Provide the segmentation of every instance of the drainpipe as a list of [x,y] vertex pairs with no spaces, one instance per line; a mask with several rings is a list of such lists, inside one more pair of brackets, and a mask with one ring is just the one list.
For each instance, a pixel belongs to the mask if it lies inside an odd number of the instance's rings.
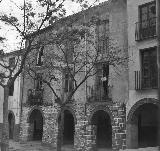
[[20,84],[20,123],[21,125],[22,117],[22,105],[24,93],[24,76],[22,72],[21,74],[20,77],[21,75],[20,81],[21,79]]
[[[160,0],[156,0],[156,16],[157,14],[156,21],[156,27],[157,41],[157,57],[158,71],[158,99],[160,102]],[[158,119],[158,140],[159,150],[160,148],[160,117],[159,119],[160,115],[160,107],[158,111],[158,117],[157,115]]]

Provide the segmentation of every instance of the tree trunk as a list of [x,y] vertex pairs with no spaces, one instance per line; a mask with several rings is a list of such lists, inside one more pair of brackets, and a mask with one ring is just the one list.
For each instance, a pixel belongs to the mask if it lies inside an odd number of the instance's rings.
[[2,134],[1,147],[1,151],[9,151],[9,138],[8,123],[8,104],[9,90],[8,86],[5,86],[4,89],[4,95],[3,110],[3,119]]
[[57,151],[61,151],[63,149],[61,149],[63,144],[63,140],[64,126],[64,113],[62,109],[62,108],[61,106],[60,115],[60,121],[58,122],[59,126],[58,124],[59,128],[58,136],[58,140],[57,143],[58,141],[57,146]]

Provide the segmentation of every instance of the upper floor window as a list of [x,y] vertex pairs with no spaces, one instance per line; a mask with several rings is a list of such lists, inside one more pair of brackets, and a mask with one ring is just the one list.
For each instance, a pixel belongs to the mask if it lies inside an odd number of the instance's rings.
[[14,82],[11,86],[10,84],[9,91],[9,96],[13,96],[14,90]]
[[43,65],[44,57],[44,46],[40,47],[37,58],[37,65],[39,66]]
[[68,64],[72,63],[73,59],[74,51],[74,45],[71,43],[67,44],[66,43],[66,47],[64,55],[65,62],[70,63]]
[[14,67],[15,65],[15,57],[11,57],[13,58],[9,58],[9,65],[10,67]]
[[107,97],[108,95],[108,85],[109,69],[109,64],[107,63],[98,63],[96,67],[96,90],[98,94],[96,95],[101,95],[101,97]]
[[37,73],[35,83],[35,89],[38,90],[42,89],[42,73]]
[[73,81],[69,74],[70,73],[65,73],[64,82],[64,92],[71,92],[73,90],[74,86]]
[[139,6],[139,22],[136,23],[136,31],[135,35],[136,40],[142,40],[148,38],[154,37],[156,34],[156,2],[154,1],[147,3]]
[[158,84],[158,75],[157,60],[157,56],[156,47],[151,48],[146,50],[142,50],[141,52],[141,56],[142,64],[141,62],[142,70],[142,88],[157,88]]
[[109,38],[108,40],[108,34],[107,36],[109,26],[107,25],[109,25],[107,20],[102,20],[104,21],[99,21],[97,24],[96,30],[97,40],[97,45],[98,51],[102,53],[103,54],[107,51],[108,47],[108,42]]

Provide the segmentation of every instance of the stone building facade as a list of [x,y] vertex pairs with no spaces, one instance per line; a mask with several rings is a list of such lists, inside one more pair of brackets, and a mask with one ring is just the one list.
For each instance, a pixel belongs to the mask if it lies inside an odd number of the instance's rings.
[[[22,109],[20,129],[20,141],[37,140],[41,140],[43,144],[47,144],[51,146],[59,151],[66,145],[72,146],[76,151],[95,151],[99,148],[108,148],[117,151],[120,149],[126,149],[126,107],[125,105],[128,100],[128,78],[127,61],[124,65],[110,66],[109,69],[109,83],[110,87],[109,92],[109,97],[100,100],[89,96],[91,95],[90,90],[95,80],[95,77],[92,77],[87,80],[87,86],[84,84],[77,90],[74,96],[74,101],[66,103],[64,107],[62,108],[56,103],[55,98],[49,88],[45,87],[40,93],[35,90],[35,94],[41,95],[43,92],[43,98],[42,98],[36,102],[28,103],[29,99],[30,89],[34,89],[34,81],[24,77],[23,86],[24,91],[22,101]],[[113,0],[111,1],[105,2],[88,10],[85,11],[83,15],[85,15],[88,20],[94,15],[98,15],[103,20],[107,20],[108,33],[107,34],[110,40],[110,43],[122,50],[122,56],[128,57],[127,47],[128,49],[127,36],[127,4],[126,0],[121,0],[117,1]],[[42,30],[42,34],[49,31],[54,30],[54,26]],[[102,88],[97,88],[96,92]],[[73,16],[69,16],[68,19]],[[117,69],[119,73],[117,75]],[[63,118],[60,117],[63,115]],[[43,100],[41,103],[41,99]]]
[[130,60],[129,61],[129,99],[126,105],[127,129],[127,148],[140,148],[158,146],[158,108],[159,104],[157,87],[158,89],[158,77],[156,48],[157,44],[156,35],[156,1],[146,0],[141,1],[137,0],[128,0],[127,3],[128,25],[128,51]]

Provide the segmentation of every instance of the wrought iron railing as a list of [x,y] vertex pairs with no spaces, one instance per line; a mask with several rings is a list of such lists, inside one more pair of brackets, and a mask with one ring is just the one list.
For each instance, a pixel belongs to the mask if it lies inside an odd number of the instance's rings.
[[106,102],[111,100],[111,98],[109,96],[109,87],[106,89],[108,89],[106,93],[101,85],[100,87],[99,85],[99,88],[98,88],[95,86],[87,86],[87,101],[90,102]]
[[150,89],[157,89],[158,87],[158,78],[157,80],[158,72],[156,76],[156,74],[151,75],[153,74],[150,74],[149,78],[143,77],[143,73],[142,75],[141,71],[135,71],[135,90]]
[[43,103],[43,89],[29,89],[28,92],[28,103],[31,105],[42,105]]
[[135,71],[135,90],[141,90],[142,88],[142,83],[141,72],[139,71]]
[[152,17],[154,18],[150,18],[150,19],[138,22],[136,22],[135,36],[135,40],[138,41],[146,39],[155,37],[156,35],[156,17]]

